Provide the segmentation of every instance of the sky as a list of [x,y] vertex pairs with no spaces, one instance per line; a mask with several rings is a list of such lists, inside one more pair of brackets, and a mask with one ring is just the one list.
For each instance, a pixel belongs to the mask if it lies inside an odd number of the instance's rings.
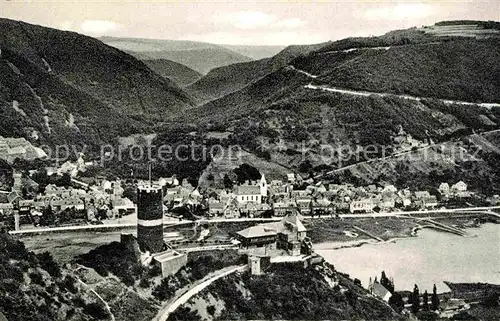
[[391,30],[433,24],[438,21],[447,20],[491,20],[500,21],[500,0],[473,0],[451,1],[447,0],[421,1],[334,0],[326,1],[183,1],[149,0],[136,1],[118,0],[99,1],[45,0],[0,0],[0,17],[13,19],[77,32],[96,37],[103,36],[202,41],[223,44],[250,45],[276,45],[307,44],[340,39],[352,36],[362,36],[379,35]]

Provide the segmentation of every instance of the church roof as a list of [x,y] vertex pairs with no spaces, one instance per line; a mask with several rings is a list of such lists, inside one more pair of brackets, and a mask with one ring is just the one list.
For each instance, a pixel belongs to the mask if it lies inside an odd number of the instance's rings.
[[236,190],[236,194],[239,195],[260,195],[261,193],[260,186],[250,185],[244,185],[242,186],[237,186]]

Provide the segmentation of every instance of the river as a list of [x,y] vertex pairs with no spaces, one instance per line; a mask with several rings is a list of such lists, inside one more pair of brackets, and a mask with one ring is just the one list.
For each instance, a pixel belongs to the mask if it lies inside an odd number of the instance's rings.
[[385,271],[388,277],[393,277],[396,290],[413,290],[414,283],[418,285],[421,292],[425,290],[432,291],[433,284],[437,285],[438,292],[445,292],[450,290],[442,281],[461,282],[478,282],[500,284],[500,225],[494,224],[485,224],[480,227],[466,230],[472,235],[477,235],[477,237],[463,237],[430,229],[419,230],[417,237],[401,239],[391,243],[375,244],[365,244],[359,247],[336,249],[328,249],[330,243],[323,243],[315,245],[315,251],[321,255],[339,271],[347,273],[353,278],[357,278],[361,280],[364,287],[367,287],[370,277],[380,279],[381,271]]

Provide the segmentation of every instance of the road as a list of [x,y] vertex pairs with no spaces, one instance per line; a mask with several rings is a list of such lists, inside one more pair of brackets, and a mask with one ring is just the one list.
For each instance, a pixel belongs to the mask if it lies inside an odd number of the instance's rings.
[[478,103],[461,101],[428,97],[420,97],[408,95],[375,92],[355,90],[343,88],[326,86],[318,86],[310,84],[304,86],[305,89],[319,90],[338,93],[343,94],[368,97],[366,96],[390,97],[394,97],[408,100],[419,101],[419,102],[425,99],[435,99],[440,101],[447,105],[452,104],[464,105],[469,106],[474,106],[476,105],[488,108],[500,107],[500,103]]
[[[112,229],[129,228],[136,227],[138,223],[125,223],[121,224],[113,224],[91,225],[62,226],[60,227],[37,228],[14,231],[8,231],[12,235],[18,235],[39,233],[43,233],[71,231],[98,230]],[[210,223],[233,222],[253,222],[278,221],[282,219],[278,217],[274,217],[272,218],[243,218],[221,219],[202,219],[194,221],[188,220],[184,220],[173,222],[164,222],[164,226],[173,226],[190,224],[195,223]]]
[[233,266],[222,269],[213,273],[201,280],[191,285],[187,288],[182,289],[179,294],[165,304],[153,320],[154,321],[166,321],[171,313],[172,313],[179,307],[184,304],[188,302],[190,298],[197,294],[214,282],[219,279],[236,272],[241,272],[248,269],[248,265],[242,265],[238,266]]
[[110,316],[112,321],[115,321],[115,318],[108,303],[91,287],[81,280],[80,278],[76,277],[77,281],[81,284],[89,289],[105,306]]
[[[411,215],[422,215],[438,213],[459,214],[469,213],[473,213],[496,216],[500,218],[499,214],[492,212],[494,210],[499,210],[500,206],[492,206],[490,207],[470,207],[466,208],[446,209],[442,209],[419,211],[402,211],[388,212],[372,213],[350,214],[340,214],[339,217],[342,218],[361,218],[394,217],[403,217]],[[312,218],[310,217],[305,217],[305,219]]]
[[[441,142],[439,143],[431,144],[426,146],[420,147],[414,150],[414,149],[409,150],[381,157],[370,159],[341,167],[327,172],[315,175],[313,178],[318,179],[324,176],[334,174],[354,167],[365,164],[369,164],[373,162],[376,162],[400,157],[414,153],[418,153],[431,148],[441,146],[447,142]],[[486,131],[479,134],[474,134],[464,137],[475,137],[475,136],[488,134],[498,132],[500,131],[500,129],[493,129],[495,130]]]
[[[477,214],[491,215],[500,218],[499,214],[492,212],[494,210],[499,210],[500,206],[491,206],[489,207],[472,207],[452,209],[443,209],[420,211],[402,211],[388,212],[370,213],[348,214],[340,214],[339,218],[361,218],[392,217],[412,215],[422,215],[436,213],[454,213],[473,212],[477,212]],[[115,224],[93,225],[70,226],[46,228],[30,229],[15,231],[8,231],[12,235],[18,235],[39,233],[62,232],[66,232],[88,230],[111,229],[115,229],[136,227],[136,223],[132,223],[128,224]],[[282,217],[274,217],[270,218],[242,218],[220,219],[203,219],[195,221],[184,220],[184,221],[164,223],[164,226],[173,226],[197,223],[211,223],[234,222],[273,222],[282,220]],[[315,217],[305,216],[304,219],[315,219],[329,217],[328,215],[321,217]]]

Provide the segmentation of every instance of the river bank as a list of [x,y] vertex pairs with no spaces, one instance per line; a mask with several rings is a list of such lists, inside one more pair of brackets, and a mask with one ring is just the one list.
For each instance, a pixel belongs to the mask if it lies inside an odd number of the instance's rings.
[[366,240],[352,240],[348,242],[323,242],[315,245],[315,251],[341,271],[348,271],[351,276],[361,279],[363,286],[367,286],[370,278],[374,278],[384,271],[390,276],[394,277],[397,290],[412,290],[414,284],[418,284],[421,289],[431,291],[434,283],[438,286],[438,292],[446,292],[450,290],[442,281],[461,282],[467,283],[474,282],[482,282],[494,284],[500,284],[500,274],[498,256],[498,246],[500,239],[500,225],[488,223],[478,228],[468,228],[467,231],[478,236],[469,238],[430,229],[422,229],[413,237],[396,238],[381,242]]

